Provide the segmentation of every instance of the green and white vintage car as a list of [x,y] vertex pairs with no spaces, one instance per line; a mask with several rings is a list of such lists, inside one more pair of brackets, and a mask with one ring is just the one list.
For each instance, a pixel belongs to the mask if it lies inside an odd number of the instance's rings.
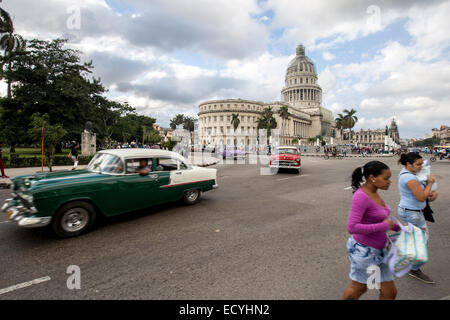
[[[50,225],[57,235],[63,237],[69,237],[78,235],[90,229],[99,215],[108,217],[142,209],[164,203],[183,200],[185,204],[193,204],[199,201],[201,193],[217,188],[217,170],[212,168],[203,168],[190,165],[184,157],[175,152],[151,149],[117,149],[113,150],[104,150],[97,153],[84,170],[65,171],[50,173],[39,173],[13,178],[13,199],[7,199],[2,209],[10,220],[15,221],[20,227],[40,227]],[[149,172],[146,176],[135,172],[141,159],[147,159]]]

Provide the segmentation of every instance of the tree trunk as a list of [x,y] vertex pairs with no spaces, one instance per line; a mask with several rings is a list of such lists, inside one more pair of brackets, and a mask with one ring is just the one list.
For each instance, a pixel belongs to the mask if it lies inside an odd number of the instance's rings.
[[[11,81],[12,80],[8,79],[7,84],[7,95],[8,99],[11,99]],[[8,68],[9,72],[11,69],[11,61],[9,61]]]

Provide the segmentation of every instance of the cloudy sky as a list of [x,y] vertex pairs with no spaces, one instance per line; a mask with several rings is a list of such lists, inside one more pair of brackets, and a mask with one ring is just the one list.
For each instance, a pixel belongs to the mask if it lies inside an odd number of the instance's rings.
[[[335,116],[345,108],[356,108],[359,120],[355,129],[383,128],[395,116],[402,138],[422,137],[441,124],[450,125],[450,1],[388,0],[373,1],[339,0],[334,1],[270,0],[9,0],[3,0],[2,5],[13,17],[17,32],[27,38],[53,39],[59,37],[69,38],[71,46],[82,51],[84,60],[93,60],[95,77],[100,77],[108,90],[108,97],[120,101],[128,101],[139,113],[154,116],[161,125],[168,126],[169,121],[177,112],[196,117],[199,102],[212,99],[239,98],[269,102],[280,100],[287,64],[295,55],[295,47],[299,44],[306,46],[306,54],[315,62],[323,92],[323,106],[332,110]],[[0,93],[6,92],[3,85]]]

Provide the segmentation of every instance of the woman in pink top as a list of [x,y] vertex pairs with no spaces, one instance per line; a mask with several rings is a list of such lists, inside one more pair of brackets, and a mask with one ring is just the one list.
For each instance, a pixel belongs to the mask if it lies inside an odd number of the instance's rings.
[[[379,161],[372,161],[354,170],[352,177],[352,185],[354,192],[347,228],[351,236],[347,242],[347,250],[351,263],[351,270],[349,276],[352,281],[344,294],[343,299],[357,299],[367,291],[367,285],[371,284],[380,291],[379,299],[395,299],[397,293],[392,274],[387,265],[382,262],[387,253],[386,246],[388,242],[386,231],[391,230],[400,231],[399,226],[389,219],[390,209],[377,192],[378,189],[387,190],[391,183],[391,171],[387,165]],[[364,176],[365,183],[361,187]]]

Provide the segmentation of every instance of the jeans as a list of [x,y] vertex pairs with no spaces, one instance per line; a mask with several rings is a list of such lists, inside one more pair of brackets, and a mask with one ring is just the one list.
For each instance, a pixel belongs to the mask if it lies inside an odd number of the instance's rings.
[[364,284],[367,284],[369,275],[367,270],[371,266],[378,266],[380,270],[380,282],[394,281],[393,275],[386,264],[383,263],[383,259],[387,254],[387,250],[382,248],[382,250],[370,247],[357,242],[351,236],[347,242],[347,251],[351,264],[349,276],[351,280]]

